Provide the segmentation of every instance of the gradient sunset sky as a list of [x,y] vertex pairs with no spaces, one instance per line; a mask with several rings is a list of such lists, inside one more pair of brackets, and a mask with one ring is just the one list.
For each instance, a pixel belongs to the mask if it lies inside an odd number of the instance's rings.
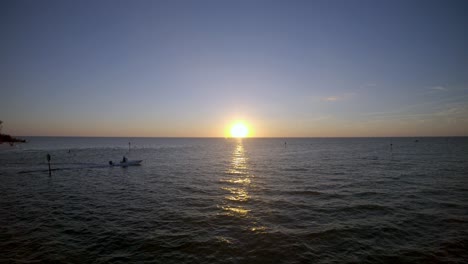
[[4,132],[16,135],[85,136],[122,136],[223,137],[227,128],[236,120],[245,120],[256,137],[408,136],[468,136],[468,1],[366,1],[362,0],[330,1],[222,1],[32,1],[0,1],[0,120],[4,121]]

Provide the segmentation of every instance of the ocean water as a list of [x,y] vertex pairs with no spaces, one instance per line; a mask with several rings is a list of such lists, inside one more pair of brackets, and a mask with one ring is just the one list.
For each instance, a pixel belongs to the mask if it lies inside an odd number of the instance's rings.
[[[446,138],[258,139],[102,138],[39,138],[28,138],[29,143],[0,149],[0,263],[299,263],[465,263],[468,259],[468,138]],[[109,167],[108,160],[119,161],[124,154],[130,159],[143,159],[142,165],[133,167]],[[52,156],[52,177],[47,174],[46,153]]]

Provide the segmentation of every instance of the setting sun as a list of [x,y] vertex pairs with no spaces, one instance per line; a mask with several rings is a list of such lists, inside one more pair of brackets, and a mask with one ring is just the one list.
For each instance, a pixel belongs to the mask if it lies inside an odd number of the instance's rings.
[[236,123],[231,127],[230,132],[231,137],[242,138],[247,137],[249,133],[249,130],[247,126],[243,123],[241,122],[237,122],[239,123]]

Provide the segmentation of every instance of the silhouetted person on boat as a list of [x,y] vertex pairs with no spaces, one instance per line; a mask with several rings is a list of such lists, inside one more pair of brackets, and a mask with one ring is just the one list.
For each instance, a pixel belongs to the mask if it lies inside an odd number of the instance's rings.
[[122,163],[123,163],[127,162],[127,158],[124,156],[123,155]]

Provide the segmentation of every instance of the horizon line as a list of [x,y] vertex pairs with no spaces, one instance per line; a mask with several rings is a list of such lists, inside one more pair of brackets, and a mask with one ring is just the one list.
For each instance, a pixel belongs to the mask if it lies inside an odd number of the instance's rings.
[[331,138],[329,139],[338,138],[435,138],[458,137],[468,137],[468,135],[455,135],[433,136],[424,135],[414,136],[286,136],[264,137],[246,137],[242,138],[230,137],[224,137],[216,136],[212,137],[190,136],[62,136],[54,136],[56,135],[46,136],[43,135],[39,136],[16,136],[19,137],[47,137],[76,138],[157,138],[180,139],[282,139],[286,138],[295,139],[308,139],[306,138],[324,139]]

